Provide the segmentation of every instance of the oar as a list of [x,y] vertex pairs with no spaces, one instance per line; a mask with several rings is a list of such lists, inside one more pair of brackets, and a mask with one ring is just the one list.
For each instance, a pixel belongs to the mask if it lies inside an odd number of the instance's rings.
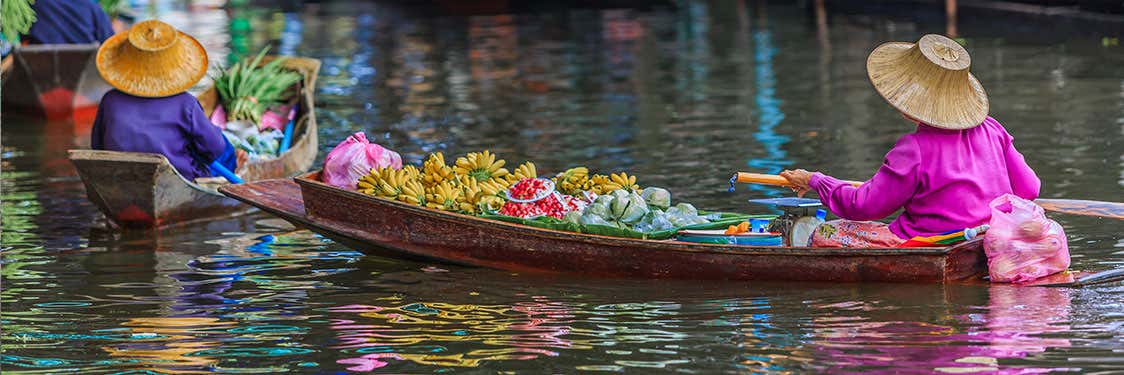
[[[1124,203],[1084,200],[1058,199],[1038,199],[1034,201],[1047,210],[1057,212],[1076,215],[1092,216],[1119,219],[1124,219]],[[730,179],[731,190],[734,182],[761,184],[790,187],[794,186],[786,179],[778,175],[739,172]],[[854,186],[862,185],[861,181],[843,181]]]
[[1022,285],[1029,286],[1058,287],[1080,287],[1114,282],[1124,280],[1124,268],[1118,268],[1094,273],[1081,273],[1077,275],[1070,273],[1044,277],[1044,278]]

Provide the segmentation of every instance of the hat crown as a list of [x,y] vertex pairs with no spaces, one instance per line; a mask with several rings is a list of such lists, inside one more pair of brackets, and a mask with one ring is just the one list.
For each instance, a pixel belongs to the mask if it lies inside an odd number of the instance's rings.
[[926,58],[933,63],[945,69],[957,71],[966,70],[970,67],[971,61],[970,56],[964,47],[955,41],[942,35],[933,34],[929,34],[922,37],[917,44],[917,47]]
[[164,50],[174,45],[177,40],[178,32],[169,24],[156,20],[147,20],[134,25],[129,31],[128,40],[131,45],[139,50],[152,52]]

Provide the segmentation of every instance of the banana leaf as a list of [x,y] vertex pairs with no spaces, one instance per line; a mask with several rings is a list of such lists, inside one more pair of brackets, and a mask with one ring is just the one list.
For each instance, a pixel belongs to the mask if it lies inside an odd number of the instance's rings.
[[[659,240],[669,239],[675,236],[679,230],[688,229],[702,230],[713,229],[724,229],[731,225],[755,218],[775,218],[775,215],[752,215],[733,213],[717,213],[721,215],[718,220],[707,223],[692,225],[660,231],[648,232],[642,232],[610,226],[598,225],[587,225],[577,224],[545,216],[532,219],[526,219],[496,214],[483,214],[478,217],[482,218],[521,224],[540,228],[607,236],[629,238]],[[701,212],[700,214],[710,214]]]

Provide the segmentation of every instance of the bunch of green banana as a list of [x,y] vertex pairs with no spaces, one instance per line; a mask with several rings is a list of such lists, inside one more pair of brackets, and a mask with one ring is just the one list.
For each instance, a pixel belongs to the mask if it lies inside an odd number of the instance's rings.
[[509,173],[507,169],[503,168],[506,162],[501,159],[496,161],[496,156],[486,150],[478,153],[470,153],[456,160],[453,168],[455,173],[459,175],[466,175],[471,176],[478,181],[495,180],[503,180]]
[[442,152],[437,152],[431,154],[423,163],[421,172],[423,185],[427,187],[435,186],[443,182],[452,180],[456,177],[454,170],[446,164]]
[[513,184],[523,179],[528,178],[537,178],[537,174],[536,167],[534,163],[530,161],[526,161],[518,167],[507,176],[507,181]]
[[556,188],[560,193],[577,196],[592,187],[590,180],[588,167],[575,167],[560,173],[551,180],[556,183]]
[[37,19],[35,12],[31,6],[35,0],[2,0],[0,7],[0,28],[5,39],[14,44],[18,43],[20,34],[26,34],[32,25]]

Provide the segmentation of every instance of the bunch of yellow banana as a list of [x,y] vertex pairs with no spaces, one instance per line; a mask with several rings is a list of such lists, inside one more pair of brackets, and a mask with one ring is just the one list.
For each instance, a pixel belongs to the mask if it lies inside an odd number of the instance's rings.
[[[375,170],[371,167],[371,173],[362,177],[356,185],[362,193],[380,196],[391,199],[398,199],[398,195],[402,193],[402,188],[407,182],[415,180],[410,178],[410,172],[404,168],[397,170],[389,166]],[[418,171],[416,167],[414,171]]]
[[636,183],[636,176],[630,176],[623,172],[620,173],[608,175],[595,175],[590,178],[590,187],[586,190],[599,195],[606,194],[619,189],[627,189],[639,192],[640,188]]
[[491,181],[477,182],[473,178],[465,176],[461,185],[463,200],[460,205],[461,211],[471,214],[479,214],[486,210],[493,211],[501,208],[505,200],[498,195],[504,190],[500,188]]
[[455,173],[459,175],[466,175],[471,176],[478,181],[495,180],[504,180],[509,173],[507,169],[503,168],[506,162],[501,159],[496,161],[496,156],[486,150],[478,153],[470,153],[456,160],[453,168]]
[[417,205],[425,206],[428,201],[424,187],[418,178],[409,180],[401,186],[400,193],[396,198],[400,201]]
[[552,178],[556,185],[556,189],[563,194],[574,195],[578,195],[592,187],[588,173],[588,168],[584,167],[576,167],[565,171]]
[[636,183],[636,177],[627,175],[624,171],[619,173],[609,175],[612,182],[624,188],[629,189],[633,191],[639,191],[641,190],[640,186]]
[[461,203],[464,202],[462,189],[456,186],[451,181],[447,181],[426,189],[426,207],[446,211],[456,211],[461,209]]
[[407,178],[411,180],[420,179],[421,175],[421,171],[416,167],[412,165],[404,165],[401,170],[405,172]]
[[513,172],[506,176],[507,181],[513,184],[523,179],[528,178],[537,178],[537,174],[536,167],[534,163],[530,161],[526,161],[514,170]]
[[422,181],[424,186],[429,187],[435,186],[443,182],[452,180],[456,177],[454,170],[446,164],[442,152],[437,152],[431,154],[424,162],[421,170],[422,176]]
[[369,195],[380,195],[376,192],[381,189],[377,186],[381,185],[379,182],[380,176],[377,170],[371,168],[371,173],[368,174],[361,177],[357,182],[356,190],[361,193]]

